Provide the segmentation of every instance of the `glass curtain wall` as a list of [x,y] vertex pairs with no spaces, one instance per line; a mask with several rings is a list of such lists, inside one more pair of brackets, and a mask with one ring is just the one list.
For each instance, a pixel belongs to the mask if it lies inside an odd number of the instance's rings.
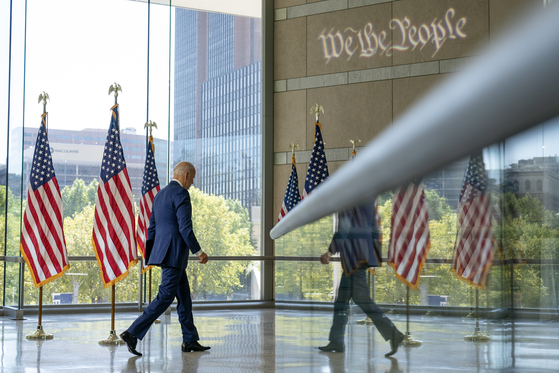
[[[0,12],[0,114],[4,119],[0,125],[6,140],[0,147],[1,211],[0,215],[1,272],[3,305],[16,307],[38,304],[38,292],[20,253],[20,235],[34,150],[43,108],[36,100],[40,93],[47,92],[48,134],[53,164],[61,192],[64,211],[64,232],[71,266],[65,275],[44,285],[43,304],[77,304],[110,303],[110,289],[104,289],[91,240],[96,198],[104,146],[115,100],[108,87],[117,82],[122,88],[118,96],[121,142],[134,197],[135,217],[139,211],[149,123],[152,130],[155,161],[161,188],[169,183],[174,165],[181,161],[189,161],[197,167],[195,184],[191,189],[194,228],[203,250],[211,257],[221,257],[204,267],[193,261],[188,269],[195,300],[243,300],[260,299],[260,262],[242,258],[260,255],[260,106],[261,23],[259,19],[189,10],[125,0],[90,2],[28,0],[24,2],[2,2]],[[128,276],[116,285],[116,302],[149,302],[150,277],[153,298],[160,282],[160,271],[156,268],[140,277],[140,267],[130,267]],[[209,35],[209,24],[218,25],[223,32]],[[216,182],[226,187],[220,189],[212,187]],[[204,112],[220,113],[208,116]]]
[[[516,354],[537,354],[549,346],[537,343],[527,343],[535,333],[546,339],[557,319],[559,296],[558,252],[559,200],[559,117],[482,150],[483,161],[474,178],[466,178],[470,157],[451,164],[416,181],[425,191],[421,200],[429,215],[423,219],[429,229],[430,243],[412,245],[415,250],[425,249],[426,259],[421,266],[418,261],[411,271],[417,270],[421,277],[416,289],[410,289],[398,277],[394,268],[388,263],[391,240],[396,242],[401,235],[391,232],[391,222],[413,219],[408,210],[394,206],[394,202],[407,198],[392,191],[385,192],[367,205],[376,205],[380,224],[382,266],[367,272],[363,287],[402,333],[410,329],[412,340],[430,339],[464,341],[464,336],[471,336],[478,324],[483,336],[490,336],[491,344],[475,344],[493,369],[502,369],[510,365]],[[281,309],[277,321],[277,335],[301,347],[327,345],[333,318],[332,308],[322,307],[320,301],[333,302],[340,293],[339,286],[342,273],[339,254],[333,256],[329,264],[321,265],[319,258],[329,248],[346,212],[340,212],[336,215],[302,227],[276,240],[277,254],[287,257],[276,261],[276,298]],[[485,233],[488,250],[484,280],[475,287],[472,279],[460,278],[452,271],[460,229],[468,219],[473,219],[476,214],[492,225]],[[365,356],[376,348],[387,349],[384,341],[357,305],[351,301],[348,310],[340,312],[348,316],[346,349],[352,349],[351,358],[345,359],[345,370],[361,369],[364,362],[354,356]],[[469,193],[464,186],[467,180],[473,184],[478,180],[489,200],[468,215],[459,211]],[[293,334],[293,318],[289,317],[291,309],[298,314],[297,335]],[[411,323],[407,324],[406,308],[409,302]],[[400,254],[403,263],[414,255]],[[354,246],[343,248],[352,252],[359,246],[350,240]],[[522,344],[515,353],[515,343]],[[483,172],[487,175],[485,181],[481,181]],[[369,226],[369,235],[376,230]],[[479,311],[479,324],[475,323]]]
[[[559,213],[559,118],[543,124],[484,149],[482,153],[487,180],[486,190],[491,199],[488,212],[491,216],[493,257],[483,290],[479,290],[480,305],[494,309],[512,307],[534,311],[542,316],[557,312],[559,294],[557,287],[559,279],[555,269],[559,262],[557,248]],[[450,271],[459,225],[463,219],[457,211],[470,158],[465,158],[420,179],[424,190],[424,200],[428,213],[430,244],[418,289],[410,291],[410,305],[446,307],[475,307],[475,290],[467,281],[461,281]],[[341,275],[338,259],[326,266],[319,264],[319,256],[327,252],[337,228],[337,214],[300,228],[276,240],[276,254],[296,258],[276,262],[276,299],[299,301],[333,301],[336,294],[336,285]],[[376,301],[390,308],[394,305],[406,305],[406,287],[396,278],[394,269],[386,263],[391,237],[391,225],[394,209],[394,191],[387,191],[370,204],[375,204],[381,235],[383,266],[376,269],[370,285],[374,282]]]

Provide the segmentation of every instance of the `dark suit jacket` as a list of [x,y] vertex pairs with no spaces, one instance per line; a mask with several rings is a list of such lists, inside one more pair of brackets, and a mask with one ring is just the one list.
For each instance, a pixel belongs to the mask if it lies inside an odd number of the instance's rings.
[[173,181],[164,188],[159,191],[154,198],[148,233],[148,239],[154,240],[153,248],[147,265],[166,266],[178,268],[183,270],[186,269],[188,262],[189,250],[194,254],[201,250],[192,228],[192,219],[191,221],[192,210],[190,198],[188,191],[182,187],[175,181]]
[[375,267],[381,266],[381,258],[379,236],[379,232],[376,226],[376,218],[373,203],[368,203],[339,213],[338,231],[334,235],[328,250],[332,254],[340,253],[343,268],[346,275],[352,274],[360,268]]

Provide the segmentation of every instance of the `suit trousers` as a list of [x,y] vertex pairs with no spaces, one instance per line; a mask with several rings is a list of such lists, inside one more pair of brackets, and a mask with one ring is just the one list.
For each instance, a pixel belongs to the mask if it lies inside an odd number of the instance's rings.
[[385,340],[393,338],[400,333],[393,323],[371,299],[369,293],[369,289],[366,279],[366,269],[360,269],[348,276],[342,275],[337,297],[334,306],[334,311],[333,324],[330,331],[329,340],[335,343],[344,343],[345,328],[348,322],[349,302],[351,298],[364,311],[367,316],[371,318],[379,332]]
[[153,323],[171,304],[176,296],[177,300],[177,312],[182,331],[183,339],[183,343],[193,342],[199,340],[198,332],[193,322],[192,303],[188,279],[185,271],[177,268],[162,266],[162,278],[157,297],[152,301],[144,311],[127,330],[131,334],[141,340],[147,332]]

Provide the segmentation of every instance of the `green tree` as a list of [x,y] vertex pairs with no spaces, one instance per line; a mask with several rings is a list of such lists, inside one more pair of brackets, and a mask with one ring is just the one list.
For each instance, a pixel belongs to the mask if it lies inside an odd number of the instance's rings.
[[191,262],[187,269],[193,299],[206,299],[210,294],[217,295],[230,295],[242,285],[240,278],[246,274],[250,262],[232,261],[211,261],[211,256],[238,256],[255,255],[255,249],[250,239],[251,227],[248,211],[236,200],[226,200],[220,196],[209,195],[193,187],[189,189],[193,210],[192,215],[193,227],[197,238],[202,248],[210,256],[210,262],[205,265],[200,265]]
[[95,205],[97,190],[99,184],[96,178],[90,184],[86,186],[85,182],[81,179],[76,179],[71,186],[68,186],[62,189],[61,194],[63,204],[64,216],[66,217],[70,217],[77,213],[81,212],[87,205]]
[[[521,298],[521,306],[532,308],[557,308],[557,294],[556,285],[559,281],[559,275],[553,266],[511,264],[510,260],[517,262],[523,258],[540,260],[555,259],[559,253],[558,247],[559,235],[557,228],[559,224],[559,219],[555,212],[545,208],[539,199],[527,194],[521,198],[517,198],[513,192],[505,192],[501,197],[503,216],[501,224],[495,227],[494,232],[497,245],[496,259],[502,259],[509,260],[509,264],[497,269],[498,276],[493,276],[494,281],[493,292],[497,302],[505,306],[510,306],[512,293],[517,293]],[[511,294],[510,287],[511,283],[515,288]],[[510,278],[514,273],[514,279]]]
[[[295,261],[277,261],[275,277],[276,283],[276,299],[284,298],[298,300],[332,300],[333,283],[332,268],[333,264],[326,266],[319,262]],[[333,236],[333,216],[328,216],[315,222],[297,229],[274,241],[276,256],[301,257],[318,257],[326,252]]]

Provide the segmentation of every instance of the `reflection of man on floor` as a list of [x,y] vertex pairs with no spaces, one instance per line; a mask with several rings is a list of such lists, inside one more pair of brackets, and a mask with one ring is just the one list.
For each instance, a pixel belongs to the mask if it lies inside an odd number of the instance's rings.
[[321,256],[321,264],[328,264],[331,256],[339,252],[341,257],[343,271],[334,308],[333,324],[329,336],[329,344],[318,349],[326,351],[344,352],[345,348],[344,342],[345,328],[348,321],[349,301],[353,298],[354,302],[373,320],[374,324],[385,340],[389,341],[391,349],[385,356],[390,356],[396,353],[399,345],[405,337],[395,326],[370,297],[366,276],[367,268],[380,266],[380,244],[378,240],[379,232],[376,226],[374,210],[372,203],[352,209],[339,214],[338,230],[334,236],[327,252]]

